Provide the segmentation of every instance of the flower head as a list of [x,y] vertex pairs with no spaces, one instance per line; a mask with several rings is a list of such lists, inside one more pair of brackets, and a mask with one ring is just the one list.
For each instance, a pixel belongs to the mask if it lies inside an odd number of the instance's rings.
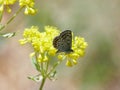
[[18,0],[0,0],[0,4],[9,5],[15,4],[14,3]]
[[72,66],[77,64],[77,60],[81,57],[84,56],[86,47],[88,46],[87,42],[85,42],[84,38],[76,36],[75,35],[75,39],[74,37],[72,41],[72,46],[73,52],[69,53],[70,54],[64,53],[60,53],[58,56],[59,59],[61,56],[61,59],[66,59],[67,60],[66,65],[71,67]]
[[5,6],[7,11],[7,12],[11,12],[11,10],[9,6],[10,5],[16,4],[14,3],[18,0],[0,0],[0,12],[3,12]]
[[[34,8],[34,4],[35,4],[34,0],[19,0],[19,5],[22,7],[26,8],[25,9],[24,13],[27,15],[32,14],[30,15],[34,15],[36,13],[36,9]],[[8,6],[11,5],[15,4],[16,1],[18,1],[18,0],[0,0],[0,12],[3,12],[5,6],[7,11],[7,12],[11,12],[11,8]]]
[[31,14],[32,15],[36,13],[36,9],[34,8],[34,4],[35,4],[34,0],[19,0],[19,4],[21,7],[25,7],[25,12],[24,12],[26,15]]
[[39,62],[47,61],[48,60],[48,56],[51,55],[55,55],[56,49],[53,47],[52,42],[53,38],[59,33],[59,29],[58,31],[57,28],[48,26],[45,26],[45,32],[40,32],[38,31],[38,27],[34,26],[30,27],[32,28],[26,28],[23,34],[24,39],[22,39],[20,40],[20,44],[25,45],[23,44],[30,43],[34,49],[34,52],[39,52],[38,59]]
[[57,49],[53,47],[53,39],[60,34],[60,31],[55,27],[49,26],[45,26],[44,30],[46,31],[44,32],[39,32],[38,30],[39,28],[35,26],[30,27],[32,28],[26,28],[24,31],[23,36],[24,38],[20,40],[20,44],[25,45],[23,44],[29,43],[31,44],[34,50],[34,53],[31,54],[32,57],[36,55],[35,53],[37,53],[37,61],[41,63],[42,62],[47,62],[49,60],[49,56],[52,56],[57,55],[59,60],[63,60],[65,59],[67,60],[66,65],[68,66],[72,66],[76,64],[77,64],[77,60],[81,57],[84,56],[86,47],[87,47],[87,42],[85,42],[84,38],[75,36],[72,40],[72,47],[71,47],[73,51],[74,52],[69,53],[63,52],[56,54]]

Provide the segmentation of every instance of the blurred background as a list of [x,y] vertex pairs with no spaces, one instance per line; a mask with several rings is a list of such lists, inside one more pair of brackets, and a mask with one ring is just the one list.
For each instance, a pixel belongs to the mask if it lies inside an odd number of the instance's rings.
[[[40,83],[36,83],[28,79],[27,76],[32,75],[36,75],[37,73],[33,66],[29,57],[29,53],[31,52],[31,48],[28,46],[20,46],[18,40],[22,38],[22,35],[24,28],[33,26],[31,25],[36,25],[40,27],[42,32],[45,25],[50,25],[58,27],[60,30],[64,30],[69,29],[73,31],[75,35],[83,36],[88,43],[88,46],[86,50],[86,53],[84,57],[79,59],[79,63],[75,66],[71,68],[65,66],[65,62],[60,65],[57,69],[58,73],[57,74],[57,80],[53,82],[49,80],[45,83],[44,90],[120,90],[120,50],[119,46],[120,42],[120,0],[46,0],[42,1],[36,0],[36,8],[38,9],[38,13],[33,16],[25,16],[22,11],[10,25],[3,31],[6,32],[12,32],[16,31],[17,32],[16,36],[9,39],[0,38],[0,90],[38,90]],[[4,23],[9,19],[10,15],[5,13],[3,18],[2,23]],[[12,7],[13,9],[13,14],[18,8],[17,4]]]

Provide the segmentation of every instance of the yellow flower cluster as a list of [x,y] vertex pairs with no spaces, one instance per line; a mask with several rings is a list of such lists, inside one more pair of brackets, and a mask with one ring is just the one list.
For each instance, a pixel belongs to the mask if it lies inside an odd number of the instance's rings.
[[9,6],[7,5],[12,5],[18,0],[0,0],[0,11],[1,13],[4,9],[4,6],[6,6],[7,10],[7,12],[11,12],[11,10]]
[[0,12],[3,12],[4,8],[5,7],[6,7],[8,12],[11,12],[11,10],[9,6],[10,5],[11,5],[15,4],[16,1],[19,1],[19,4],[20,6],[25,8],[25,12],[24,12],[26,15],[31,14],[32,15],[36,13],[36,9],[34,8],[34,4],[35,4],[34,0],[0,0]]
[[84,38],[78,37],[76,35],[76,37],[72,39],[72,48],[73,52],[69,53],[66,53],[64,52],[56,54],[56,50],[57,51],[53,46],[53,39],[60,34],[60,31],[55,27],[49,26],[45,26],[45,32],[40,32],[38,31],[38,27],[33,26],[30,28],[25,29],[24,34],[23,32],[23,36],[24,38],[20,40],[20,44],[23,44],[21,45],[28,43],[30,43],[34,49],[34,53],[31,54],[31,56],[34,56],[37,51],[39,53],[38,58],[37,57],[38,62],[45,62],[49,60],[49,56],[58,55],[58,59],[61,60],[65,59],[67,60],[66,65],[68,66],[72,66],[76,64],[77,64],[77,60],[81,57],[84,56],[86,47],[87,47],[87,42],[85,42]]
[[17,1],[15,0],[0,0],[0,4],[8,5],[12,5],[13,4]]
[[[57,34],[58,36],[59,30],[56,29],[58,28],[47,26],[45,26],[45,32],[40,32],[38,31],[38,27],[33,26],[30,28],[25,29],[25,30],[23,34],[24,39],[22,39],[20,40],[20,44],[23,44],[21,45],[28,43],[30,43],[34,49],[35,53],[38,52],[39,52],[38,59],[39,62],[45,61],[49,60],[47,59],[48,57],[46,56],[51,55],[55,55],[56,49],[53,47],[52,42],[53,39]],[[36,54],[32,53],[31,56],[33,56]]]
[[88,46],[87,42],[85,42],[84,38],[75,36],[75,38],[73,38],[72,42],[72,46],[73,52],[69,53],[70,54],[63,53],[59,54],[58,57],[59,59],[64,60],[62,59],[67,59],[66,65],[71,67],[72,66],[77,64],[77,60],[81,57],[84,56],[86,47]]
[[34,0],[19,0],[19,4],[21,7],[25,7],[25,13],[26,15],[31,14],[31,15],[36,13],[36,9],[34,9],[34,4],[35,4]]

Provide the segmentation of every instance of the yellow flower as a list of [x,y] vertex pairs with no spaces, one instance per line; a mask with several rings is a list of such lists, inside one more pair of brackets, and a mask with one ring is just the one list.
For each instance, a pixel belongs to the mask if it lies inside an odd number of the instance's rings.
[[36,58],[38,62],[47,62],[50,58],[48,57],[52,56],[57,55],[59,60],[67,60],[66,63],[66,65],[72,67],[70,66],[76,65],[79,58],[83,56],[84,56],[86,47],[88,46],[87,42],[85,42],[84,38],[75,36],[75,37],[72,38],[72,47],[71,47],[73,51],[74,52],[68,53],[63,52],[56,54],[56,50],[57,51],[53,46],[53,39],[60,34],[60,31],[55,27],[49,26],[45,26],[44,30],[46,31],[44,32],[39,32],[38,30],[39,28],[35,26],[30,27],[32,28],[26,28],[24,31],[23,36],[24,38],[20,40],[20,44],[25,45],[23,44],[29,43],[31,44],[34,50],[34,52],[36,52],[31,54],[31,56],[35,56],[35,54],[36,53],[37,58]]
[[21,7],[25,7],[25,12],[23,12],[27,15],[29,14],[34,15],[36,13],[36,9],[34,8],[34,4],[35,4],[34,0],[19,0],[19,4]]
[[58,55],[58,59],[60,57],[65,57],[63,58],[67,60],[66,65],[71,67],[72,66],[77,64],[77,60],[81,57],[84,56],[86,47],[88,46],[87,42],[85,42],[84,38],[80,37],[75,36],[77,37],[73,38],[72,42],[72,46],[73,52],[69,53],[70,54],[65,53],[61,53]]
[[38,59],[39,62],[44,62],[48,61],[48,56],[51,55],[55,55],[56,51],[57,50],[53,47],[52,42],[55,36],[58,35],[59,31],[58,29],[57,31],[57,28],[49,26],[45,26],[45,31],[47,32],[39,32],[38,30],[39,28],[35,26],[30,27],[32,28],[26,28],[24,31],[23,36],[24,38],[20,40],[19,40],[21,45],[23,45],[27,43],[30,43],[32,46],[34,50],[34,52],[39,52]]
[[16,4],[14,3],[18,0],[0,0],[0,12],[3,12],[5,6],[7,11],[7,12],[11,12],[11,8],[8,6],[11,5]]
[[15,4],[14,3],[18,0],[0,0],[0,4],[9,5]]

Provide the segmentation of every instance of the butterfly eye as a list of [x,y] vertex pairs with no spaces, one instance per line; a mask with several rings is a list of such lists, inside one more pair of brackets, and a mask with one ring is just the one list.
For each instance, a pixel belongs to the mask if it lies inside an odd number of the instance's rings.
[[56,52],[64,52],[68,53],[69,52],[73,52],[72,48],[71,50],[72,42],[72,34],[70,30],[66,30],[62,32],[61,32],[59,36],[55,37],[53,41],[53,46],[57,49],[59,50]]

